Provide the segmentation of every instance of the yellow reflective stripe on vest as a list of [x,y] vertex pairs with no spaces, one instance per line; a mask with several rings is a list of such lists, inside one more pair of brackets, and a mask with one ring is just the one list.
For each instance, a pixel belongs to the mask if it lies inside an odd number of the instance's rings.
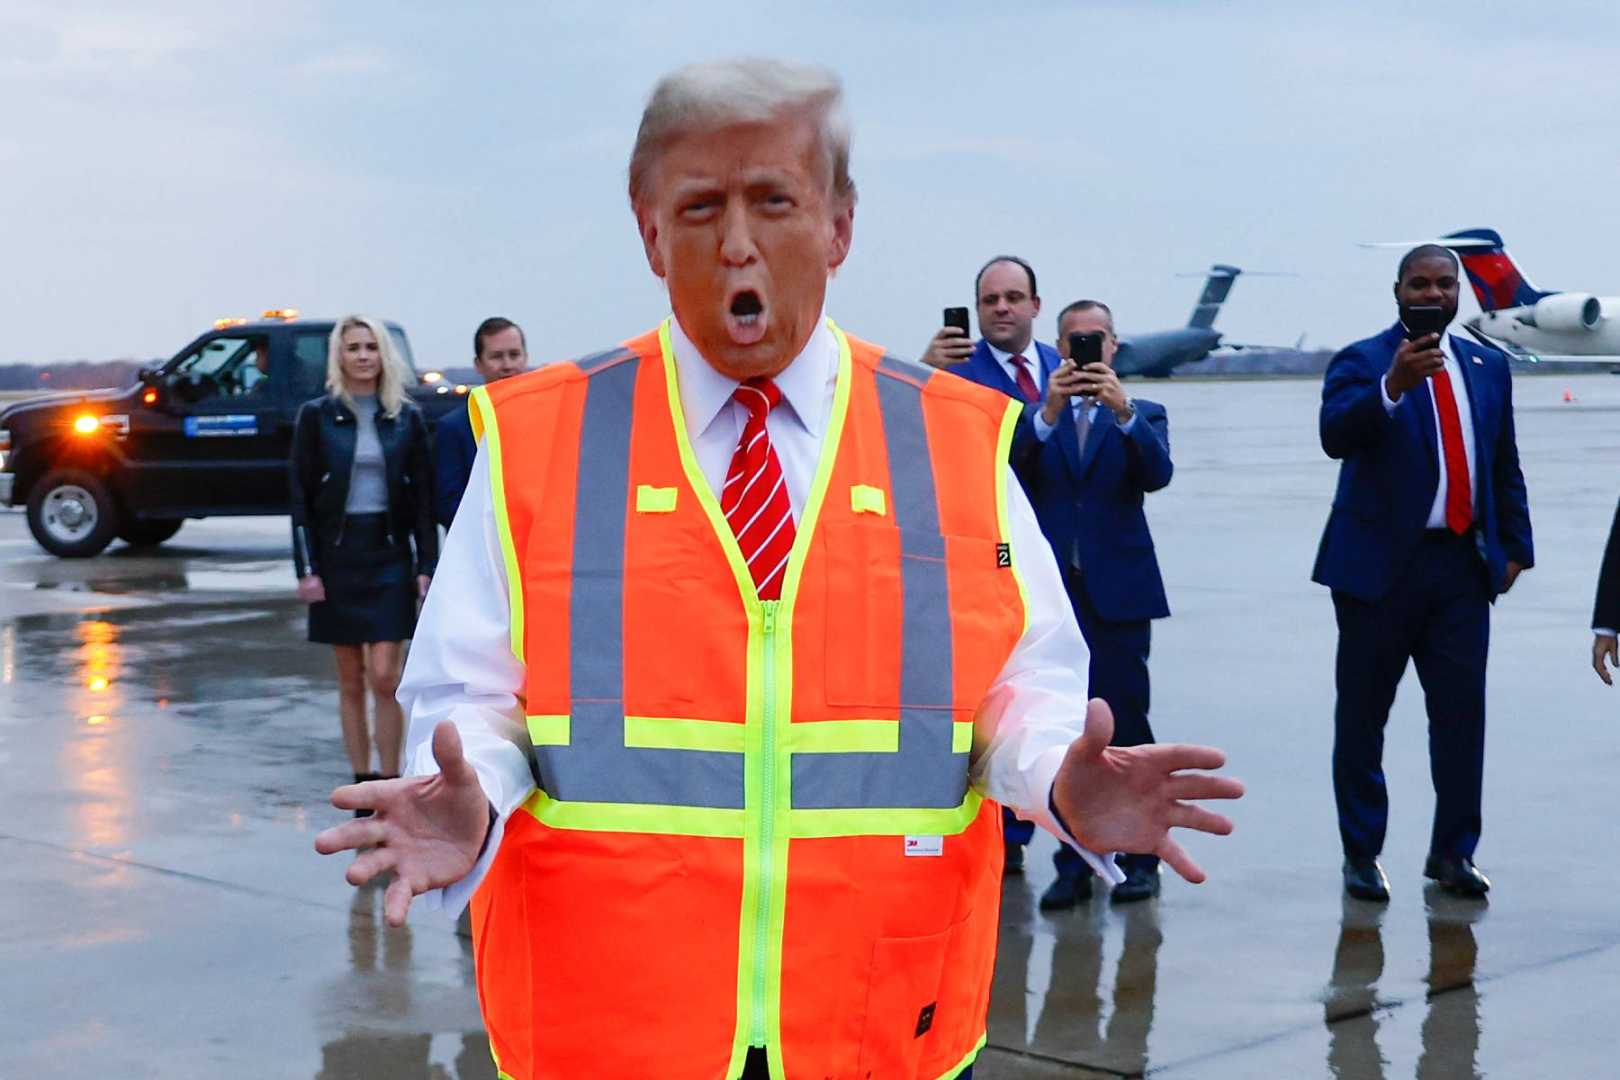
[[570,737],[571,717],[565,715],[535,715],[526,717],[526,724],[531,744],[535,746],[569,746]]
[[744,752],[745,726],[735,722],[679,718],[628,716],[624,719],[625,743],[630,747],[649,749],[669,749],[735,753]]
[[974,821],[984,800],[979,792],[970,787],[960,805],[946,808],[915,808],[793,809],[787,813],[788,834],[793,838],[830,838],[850,836],[895,835],[956,835],[966,830]]
[[502,553],[507,587],[510,626],[509,641],[512,652],[519,661],[524,661],[524,605],[521,574],[512,537],[507,508],[502,447],[496,413],[485,386],[472,389],[469,400],[469,419],[477,438],[485,441],[492,506]]
[[520,808],[551,828],[590,831],[625,832],[652,834],[739,838],[745,836],[746,814],[743,810],[657,804],[603,803],[557,800],[543,790],[537,788]]
[[[798,722],[791,725],[787,733],[788,749],[795,753],[898,752],[900,739],[900,722],[893,720],[849,720],[833,721]],[[971,750],[974,726],[970,721],[954,721],[952,735],[952,754],[967,753]]]

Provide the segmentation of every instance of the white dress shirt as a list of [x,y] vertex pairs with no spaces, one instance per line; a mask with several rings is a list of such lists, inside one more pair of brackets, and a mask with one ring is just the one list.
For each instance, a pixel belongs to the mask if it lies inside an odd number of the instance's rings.
[[[1470,484],[1470,508],[1477,513],[1478,481],[1475,462],[1476,452],[1469,395],[1451,337],[1448,333],[1442,335],[1441,346],[1444,364],[1456,401]],[[1435,431],[1438,477],[1436,493],[1428,516],[1427,527],[1431,529],[1446,529],[1446,500],[1449,486],[1444,451],[1444,439],[1440,428],[1439,407],[1431,384],[1429,391],[1431,399],[1431,416]],[[1387,373],[1380,381],[1381,395],[1386,412],[1393,413],[1398,403],[1388,394]]]
[[[452,721],[497,817],[477,866],[458,883],[423,896],[426,905],[457,914],[484,875],[498,848],[507,818],[534,791],[523,705],[524,667],[511,653],[505,564],[493,513],[486,445],[480,442],[464,498],[449,531],[417,629],[397,696],[409,719],[405,759],[410,776],[438,772],[431,750],[432,731],[443,719]],[[975,719],[976,732],[994,732],[972,762],[969,780],[983,793],[1073,844],[1049,808],[1052,784],[1068,746],[1084,729],[1088,656],[1054,560],[1011,468],[1007,480],[1010,540],[1030,608],[1024,634],[988,692]],[[837,340],[823,321],[798,357],[776,379],[785,403],[770,412],[766,426],[782,466],[796,519],[807,500],[833,398],[839,361]],[[738,384],[712,369],[672,319],[670,333],[687,432],[703,475],[713,491],[721,487],[748,412],[730,397]],[[1085,860],[1111,884],[1124,880],[1111,858],[1101,858],[1076,844]]]

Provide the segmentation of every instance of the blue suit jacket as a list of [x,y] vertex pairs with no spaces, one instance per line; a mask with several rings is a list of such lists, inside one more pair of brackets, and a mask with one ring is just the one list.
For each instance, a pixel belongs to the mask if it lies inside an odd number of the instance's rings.
[[[1325,373],[1320,419],[1321,444],[1328,455],[1342,461],[1336,493],[1313,573],[1313,581],[1370,603],[1386,595],[1422,540],[1439,481],[1437,438],[1429,379],[1402,396],[1391,414],[1383,406],[1381,382],[1404,335],[1398,322],[1379,335],[1349,345],[1334,357]],[[1533,564],[1532,534],[1525,487],[1516,446],[1510,370],[1505,355],[1458,336],[1449,338],[1466,386],[1475,442],[1476,542],[1487,569],[1493,597],[1501,591],[1508,559],[1528,568]]]
[[[1166,409],[1158,403],[1134,398],[1137,418],[1128,435],[1105,412],[1093,423],[1085,447],[1080,446],[1076,427],[1066,417],[1042,443],[1033,432],[1034,407],[1026,407],[1013,440],[1012,462],[1060,567],[1067,567],[1077,552],[1088,593],[1099,615],[1110,621],[1131,621],[1164,617],[1170,614],[1150,532],[1143,508],[1144,494],[1167,486],[1172,474]],[[1021,400],[1015,384],[981,339],[969,360],[953,371]],[[1047,379],[1062,361],[1054,349],[1035,343]]]
[[468,411],[465,404],[460,408],[444,415],[435,426],[433,451],[434,465],[434,491],[433,506],[435,520],[446,528],[450,526],[468,483],[477,449]]

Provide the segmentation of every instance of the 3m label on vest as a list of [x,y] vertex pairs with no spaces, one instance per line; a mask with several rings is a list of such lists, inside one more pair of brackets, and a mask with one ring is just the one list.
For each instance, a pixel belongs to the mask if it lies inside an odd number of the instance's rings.
[[920,1038],[931,1029],[935,1013],[937,1002],[932,1002],[921,1009],[915,1031],[914,1037]]
[[1010,568],[1012,564],[1010,544],[1005,542],[996,544],[996,566],[999,568]]
[[924,836],[906,835],[904,839],[904,855],[909,856],[943,856],[943,836]]

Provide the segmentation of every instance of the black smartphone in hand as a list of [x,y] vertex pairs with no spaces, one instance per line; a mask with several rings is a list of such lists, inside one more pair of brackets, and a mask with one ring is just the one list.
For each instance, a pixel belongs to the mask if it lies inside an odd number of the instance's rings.
[[1440,335],[1449,324],[1446,308],[1439,305],[1414,305],[1406,308],[1401,317],[1408,341],[1417,340],[1429,335]]
[[943,327],[958,327],[966,337],[971,337],[971,332],[969,326],[969,310],[965,307],[946,307],[943,311]]
[[1102,362],[1103,333],[1099,331],[1091,332],[1073,332],[1068,335],[1069,359],[1079,368],[1084,368],[1089,364]]

